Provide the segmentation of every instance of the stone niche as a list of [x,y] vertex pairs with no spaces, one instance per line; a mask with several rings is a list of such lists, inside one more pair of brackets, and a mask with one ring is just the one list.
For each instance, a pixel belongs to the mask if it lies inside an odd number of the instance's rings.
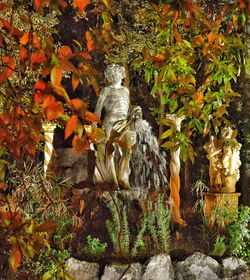
[[93,185],[93,177],[95,165],[95,152],[90,150],[78,155],[74,152],[73,148],[60,148],[56,149],[52,161],[52,169],[56,176],[67,178],[70,178],[74,186],[79,185],[83,188],[85,187],[89,187]]

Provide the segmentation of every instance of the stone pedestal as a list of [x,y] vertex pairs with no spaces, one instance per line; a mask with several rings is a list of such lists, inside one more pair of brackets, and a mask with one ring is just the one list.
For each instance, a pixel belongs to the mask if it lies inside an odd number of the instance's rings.
[[209,225],[212,226],[215,224],[221,225],[226,224],[231,221],[227,217],[225,220],[225,216],[229,216],[226,214],[233,213],[231,214],[236,213],[238,205],[238,199],[241,194],[239,193],[204,193],[205,199],[204,214],[207,220]]

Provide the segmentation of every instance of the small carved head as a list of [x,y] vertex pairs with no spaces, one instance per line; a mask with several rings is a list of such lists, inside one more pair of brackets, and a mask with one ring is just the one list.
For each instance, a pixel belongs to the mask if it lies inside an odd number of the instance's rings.
[[122,79],[121,80],[125,78],[125,68],[116,64],[109,64],[104,72],[104,74],[108,81],[112,83],[114,81]]

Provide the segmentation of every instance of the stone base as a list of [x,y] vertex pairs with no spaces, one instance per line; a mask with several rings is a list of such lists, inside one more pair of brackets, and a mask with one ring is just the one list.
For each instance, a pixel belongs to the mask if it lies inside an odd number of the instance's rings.
[[204,193],[205,199],[204,214],[207,220],[209,225],[212,226],[216,224],[223,227],[223,225],[225,225],[230,222],[230,220],[227,216],[231,213],[236,213],[238,205],[238,199],[241,194],[239,193]]

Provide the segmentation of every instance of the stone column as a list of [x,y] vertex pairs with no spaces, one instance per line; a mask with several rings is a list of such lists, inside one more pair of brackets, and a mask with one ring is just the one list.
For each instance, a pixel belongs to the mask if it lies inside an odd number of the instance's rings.
[[49,123],[44,123],[42,126],[44,133],[45,142],[44,149],[44,177],[46,177],[46,175],[50,161],[51,161],[53,150],[53,145],[54,131],[56,127],[56,125]]
[[[170,166],[170,196],[173,202],[172,211],[172,221],[181,225],[186,225],[185,221],[181,218],[180,211],[180,165],[181,167],[180,160],[180,146],[178,149],[173,151],[173,150],[170,151],[171,155]],[[185,118],[185,116],[177,117],[176,114],[169,114],[171,115],[166,115],[166,119],[171,121],[175,127],[178,132],[181,130],[181,123]]]

